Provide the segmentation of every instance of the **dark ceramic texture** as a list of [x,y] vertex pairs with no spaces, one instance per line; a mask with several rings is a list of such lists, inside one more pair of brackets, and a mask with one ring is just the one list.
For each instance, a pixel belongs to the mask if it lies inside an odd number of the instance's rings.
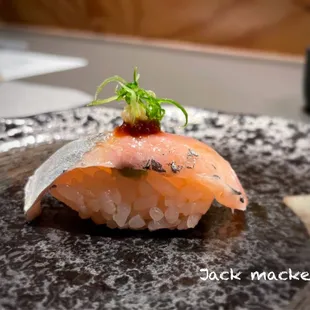
[[[119,111],[101,108],[84,108],[76,110],[42,115],[23,119],[2,120],[0,124],[0,220],[0,309],[225,309],[283,309],[297,292],[306,285],[306,281],[250,281],[250,271],[273,271],[277,273],[290,268],[294,271],[310,271],[310,243],[305,228],[294,214],[281,203],[284,195],[305,193],[310,190],[310,126],[266,117],[237,116],[199,110],[189,109],[191,124],[185,129],[179,128],[183,120],[180,115],[169,109],[164,122],[164,130],[192,136],[209,144],[231,162],[248,194],[250,203],[246,212],[231,213],[229,209],[213,206],[195,229],[180,231],[139,232],[112,230],[81,219],[71,210],[49,197],[45,197],[43,215],[30,224],[25,223],[23,211],[23,188],[28,178],[41,163],[66,141],[87,134],[111,129],[120,122]],[[217,272],[233,269],[242,272],[241,281],[202,281],[200,267]]]

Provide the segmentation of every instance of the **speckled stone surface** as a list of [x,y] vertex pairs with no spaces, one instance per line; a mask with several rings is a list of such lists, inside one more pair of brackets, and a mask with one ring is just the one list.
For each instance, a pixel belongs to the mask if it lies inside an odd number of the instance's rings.
[[[248,194],[250,201],[247,211],[231,213],[229,209],[213,206],[195,229],[180,231],[139,232],[112,230],[78,218],[75,212],[46,196],[43,215],[31,224],[25,223],[23,211],[23,188],[28,178],[45,159],[68,140],[98,131],[109,130],[121,121],[117,110],[97,108],[84,108],[71,111],[40,115],[26,119],[4,120],[0,121],[0,251],[0,309],[215,309],[283,309],[297,292],[308,283],[302,280],[282,281],[250,281],[250,271],[281,272],[290,268],[294,271],[310,271],[310,242],[306,230],[298,218],[282,204],[282,198],[288,194],[297,194],[310,192],[310,126],[266,117],[239,116],[189,109],[191,124],[185,129],[178,127],[182,122],[181,116],[168,108],[164,126],[167,131],[190,135],[211,145],[232,164]],[[199,271],[202,267],[219,273],[233,268],[235,272],[241,271],[241,280],[225,281],[204,281],[199,278],[206,274]]]

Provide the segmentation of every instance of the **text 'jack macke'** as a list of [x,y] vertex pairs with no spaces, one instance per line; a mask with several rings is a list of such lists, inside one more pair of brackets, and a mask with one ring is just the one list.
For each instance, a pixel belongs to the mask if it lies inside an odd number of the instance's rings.
[[[286,271],[276,272],[278,273],[272,271],[268,272],[262,272],[254,271],[250,273],[250,278],[252,281],[259,280],[267,280],[286,281],[295,280],[310,281],[310,276],[309,272],[303,272],[299,271],[293,272],[290,268]],[[241,280],[242,272],[238,271],[236,272],[231,268],[227,271],[220,272],[210,271],[206,268],[204,268],[199,271],[204,274],[199,278],[204,281],[210,280],[211,281],[218,281]]]

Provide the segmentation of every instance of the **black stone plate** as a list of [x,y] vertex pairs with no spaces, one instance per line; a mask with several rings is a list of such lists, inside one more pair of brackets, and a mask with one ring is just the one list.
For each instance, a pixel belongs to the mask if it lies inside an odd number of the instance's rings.
[[[194,230],[178,231],[141,232],[113,230],[79,219],[75,212],[50,198],[45,198],[43,215],[31,224],[25,223],[23,212],[23,188],[28,178],[41,163],[66,141],[88,133],[110,129],[120,123],[119,110],[100,108],[82,108],[77,110],[40,115],[24,119],[2,120],[0,126],[0,244],[0,309],[265,309],[283,309],[291,300],[293,296],[308,283],[303,280],[279,281],[250,280],[250,272],[278,272],[290,270],[304,272],[310,271],[310,243],[306,230],[298,218],[281,203],[284,195],[304,193],[310,190],[310,126],[267,117],[239,116],[189,109],[191,125],[184,129],[180,128],[184,119],[173,110],[168,110],[164,123],[165,130],[193,136],[209,144],[231,162],[248,194],[250,203],[246,212],[231,213],[229,209],[213,206]],[[205,275],[200,268],[205,268],[218,274],[231,268],[236,272],[242,272],[239,280],[201,280]]]

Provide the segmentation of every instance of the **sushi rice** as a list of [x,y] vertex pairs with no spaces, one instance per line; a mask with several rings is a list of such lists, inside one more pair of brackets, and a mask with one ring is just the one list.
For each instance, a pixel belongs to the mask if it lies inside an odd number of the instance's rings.
[[84,219],[90,218],[97,224],[105,224],[111,228],[148,229],[152,231],[165,228],[182,230],[195,227],[203,214],[207,212],[211,205],[213,198],[201,185],[190,182],[178,177],[165,177],[152,170],[137,177],[126,177],[117,169],[90,167],[76,169],[60,177],[54,184],[50,191],[54,197],[79,213],[80,217]]

